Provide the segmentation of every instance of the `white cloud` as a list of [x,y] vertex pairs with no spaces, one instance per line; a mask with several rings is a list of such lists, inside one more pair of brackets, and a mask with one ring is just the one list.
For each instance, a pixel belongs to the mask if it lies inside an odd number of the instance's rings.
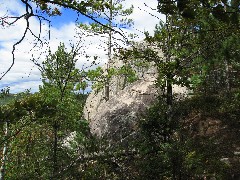
[[143,39],[144,37],[144,31],[147,31],[151,33],[149,34],[153,34],[154,28],[155,30],[155,25],[159,23],[161,21],[165,21],[165,16],[161,14],[157,11],[157,3],[159,3],[155,0],[131,0],[126,0],[123,4],[126,8],[130,7],[132,4],[134,8],[133,11],[133,13],[129,16],[127,16],[131,19],[133,19],[134,25],[130,30],[131,32],[136,33],[139,37],[139,39]]
[[25,11],[25,9],[21,4],[19,0],[4,0],[4,2],[0,2],[0,17],[5,16],[12,15],[17,16],[24,13]]
[[[34,91],[37,91],[38,87],[41,83],[41,74],[37,67],[31,62],[32,54],[33,54],[35,58],[39,58],[40,63],[45,57],[47,51],[47,47],[51,47],[52,52],[56,51],[60,42],[64,42],[67,47],[70,48],[70,44],[76,44],[81,37],[82,39],[81,45],[83,46],[81,50],[79,60],[77,63],[78,68],[87,67],[91,65],[93,58],[88,61],[85,57],[84,53],[93,56],[97,54],[100,65],[107,61],[106,51],[103,50],[107,48],[106,43],[103,43],[106,39],[95,36],[88,36],[85,34],[78,35],[79,31],[74,22],[69,22],[57,29],[53,26],[51,29],[51,37],[49,41],[48,37],[48,23],[43,21],[41,32],[41,39],[44,44],[42,47],[40,43],[30,52],[29,50],[33,48],[36,40],[29,32],[24,41],[17,46],[15,54],[15,64],[11,70],[0,82],[0,89],[7,86],[11,86],[11,92],[19,92],[30,88]],[[157,0],[126,0],[126,5],[128,6],[132,4],[134,7],[134,13],[130,16],[135,22],[134,28],[124,30],[125,33],[137,33],[141,39],[145,36],[138,31],[148,31],[153,32],[155,26],[159,21],[158,19],[151,16],[148,12],[162,18],[157,11],[153,11],[150,7],[157,8]],[[0,28],[0,70],[0,74],[6,71],[11,64],[12,60],[12,55],[11,53],[13,44],[17,42],[22,36],[26,26],[26,21],[23,19],[17,22],[15,26]],[[24,8],[19,2],[19,0],[13,0],[9,1],[4,1],[4,3],[0,3],[0,17],[6,14],[11,15],[18,15],[24,13]],[[30,23],[30,27],[34,34],[38,35],[40,31],[40,25],[38,19],[32,17]],[[145,2],[149,7],[145,6],[144,3]]]

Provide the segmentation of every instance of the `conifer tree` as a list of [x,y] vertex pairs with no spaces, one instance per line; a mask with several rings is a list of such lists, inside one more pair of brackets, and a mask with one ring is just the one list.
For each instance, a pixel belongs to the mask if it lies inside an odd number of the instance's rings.
[[[109,86],[111,75],[112,77],[111,72],[112,64],[113,49],[117,49],[118,47],[116,40],[119,39],[114,36],[114,32],[113,29],[120,28],[118,29],[129,27],[131,27],[133,23],[132,19],[127,18],[132,12],[133,11],[133,7],[132,7],[125,9],[123,6],[124,0],[109,0],[105,2],[109,4],[108,8],[102,10],[102,11],[92,8],[89,11],[90,14],[94,15],[98,18],[103,20],[107,22],[105,27],[102,26],[97,23],[90,23],[90,25],[82,24],[80,24],[80,28],[82,28],[86,30],[91,33],[97,34],[97,35],[101,36],[101,34],[106,34],[107,38],[107,53],[108,61],[106,65],[106,75],[102,75],[105,77],[104,80],[104,97],[107,102],[108,100],[110,91]],[[117,20],[120,19],[120,21]]]

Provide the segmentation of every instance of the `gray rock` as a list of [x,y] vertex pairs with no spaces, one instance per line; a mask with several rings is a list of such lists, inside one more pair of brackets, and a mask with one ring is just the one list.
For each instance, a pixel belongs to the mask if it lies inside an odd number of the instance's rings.
[[111,141],[121,141],[131,134],[137,128],[137,124],[138,120],[141,116],[141,114],[145,112],[148,107],[153,103],[156,98],[157,93],[157,89],[156,89],[153,81],[140,80],[132,84],[124,89],[120,91],[115,95],[110,98],[109,101],[102,101],[94,112],[94,113],[90,112],[91,116],[89,118],[91,132],[96,135],[100,137],[105,137]]
[[[126,140],[132,136],[138,127],[139,120],[146,111],[148,107],[152,105],[156,99],[158,92],[157,88],[155,87],[155,83],[154,79],[140,80],[135,82],[111,97],[108,101],[102,100],[99,101],[99,96],[95,95],[94,97],[87,100],[86,106],[90,107],[92,105],[89,112],[85,109],[86,118],[89,120],[91,132],[99,137],[103,137],[107,139],[110,143],[113,142],[123,141]],[[174,92],[183,94],[186,93],[186,89],[178,86],[174,86]],[[94,100],[98,100],[97,104]],[[91,99],[92,103],[88,101]]]
[[[114,142],[121,141],[128,139],[128,137],[132,136],[137,128],[140,117],[141,118],[142,114],[146,113],[147,108],[151,106],[155,102],[156,98],[159,93],[155,86],[155,82],[157,78],[157,70],[152,61],[149,66],[145,68],[134,67],[134,65],[131,67],[135,70],[139,80],[138,80],[131,84],[127,84],[126,87],[122,87],[123,77],[119,76],[113,77],[110,81],[109,87],[110,91],[109,101],[105,100],[104,96],[105,94],[103,89],[99,92],[92,92],[87,99],[86,104],[84,108],[84,117],[89,120],[91,132],[99,137],[103,137],[107,138],[110,142]],[[109,64],[110,67],[119,68],[124,64],[118,57],[114,57]],[[173,91],[175,93],[187,94],[187,89],[183,87],[174,86]],[[140,48],[147,48],[144,42]],[[164,56],[160,51],[158,56]],[[136,60],[133,59],[133,65]],[[127,62],[131,64],[131,60]]]

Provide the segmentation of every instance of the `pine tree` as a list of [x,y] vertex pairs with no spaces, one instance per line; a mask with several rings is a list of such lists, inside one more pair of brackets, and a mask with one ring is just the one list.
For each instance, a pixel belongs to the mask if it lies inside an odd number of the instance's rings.
[[[132,19],[127,18],[132,12],[133,11],[133,7],[128,8],[124,9],[122,3],[123,5],[124,0],[110,0],[105,3],[108,3],[108,8],[104,9],[102,10],[104,11],[99,11],[96,9],[92,8],[89,12],[90,14],[95,15],[100,19],[106,20],[106,27],[104,27],[96,23],[92,23],[89,25],[84,24],[80,24],[80,27],[86,30],[91,33],[98,34],[96,35],[106,34],[107,36],[107,53],[108,61],[106,67],[106,75],[102,75],[105,77],[104,80],[104,97],[106,101],[108,101],[110,92],[109,85],[111,76],[112,66],[112,59],[114,46],[118,46],[116,41],[114,35],[113,29],[117,28],[121,29],[122,28],[131,27],[133,23]],[[116,21],[118,20],[116,19],[120,17],[121,17],[120,22]]]

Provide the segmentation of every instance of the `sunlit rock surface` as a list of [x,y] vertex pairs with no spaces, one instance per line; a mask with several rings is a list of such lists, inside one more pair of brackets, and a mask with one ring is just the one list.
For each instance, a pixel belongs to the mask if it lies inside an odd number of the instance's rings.
[[[134,134],[138,123],[144,113],[146,113],[147,108],[151,106],[157,98],[158,90],[155,85],[157,77],[157,70],[152,61],[148,67],[136,67],[132,66],[136,73],[138,80],[131,84],[127,84],[124,88],[123,81],[124,77],[118,76],[113,77],[109,84],[110,88],[110,96],[107,102],[104,97],[105,96],[104,89],[98,92],[93,91],[87,99],[86,104],[84,110],[84,117],[89,121],[90,125],[91,132],[96,135],[100,137],[104,137],[113,142],[121,141],[125,140]],[[116,56],[109,64],[110,67],[119,68],[125,63]],[[173,91],[175,93],[180,93],[182,97],[182,95],[187,95],[187,89],[183,87],[174,86]],[[142,49],[148,48],[146,44],[139,44],[139,48]],[[130,64],[134,64],[134,62],[139,60],[130,60]],[[159,52],[159,57],[164,55],[160,52]]]
[[[155,78],[150,79],[139,80],[128,86],[114,95],[107,101],[101,99],[102,95],[100,94],[91,94],[87,100],[87,101],[84,113],[85,113],[85,118],[89,120],[91,131],[94,134],[100,137],[104,137],[111,141],[122,141],[130,136],[132,136],[137,127],[138,122],[144,113],[146,113],[147,108],[153,104],[157,97],[157,89],[155,86]],[[174,88],[174,92],[183,94],[186,93],[186,89],[181,87],[175,86]]]

